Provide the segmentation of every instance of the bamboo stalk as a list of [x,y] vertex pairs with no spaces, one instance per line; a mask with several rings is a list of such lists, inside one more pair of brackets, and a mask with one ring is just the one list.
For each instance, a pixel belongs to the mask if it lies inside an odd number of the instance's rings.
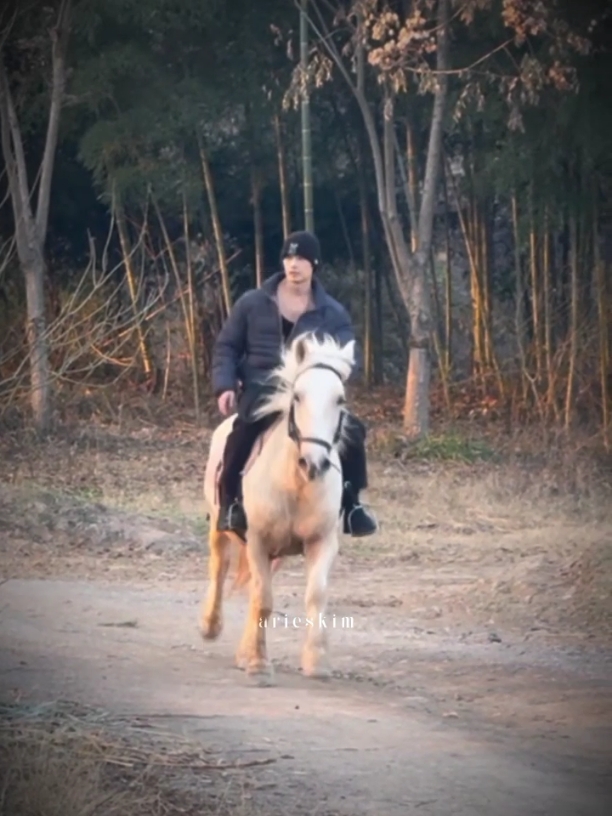
[[[135,276],[131,258],[130,242],[125,221],[125,215],[122,205],[115,200],[115,208],[117,225],[124,265],[134,316],[138,316],[139,310],[137,300],[137,291]],[[146,341],[145,336],[140,323],[136,321],[136,330],[139,350],[142,360],[145,373],[150,380],[153,374],[153,365]]]
[[442,162],[443,187],[445,206],[445,247],[446,253],[445,276],[445,364],[447,372],[450,374],[452,363],[452,281],[451,250],[449,218],[448,192],[446,163]]
[[576,365],[578,341],[578,301],[579,295],[578,272],[578,235],[577,216],[572,213],[570,217],[570,294],[571,300],[569,368],[568,372],[565,405],[565,428],[567,432],[570,428],[572,413],[572,402]]
[[228,315],[232,307],[232,299],[228,266],[220,218],[218,210],[214,185],[207,154],[204,145],[203,139],[198,136],[200,158],[210,211],[213,228],[222,283],[222,288],[225,310]]
[[604,264],[599,247],[599,217],[597,201],[597,187],[595,186],[593,201],[593,254],[596,294],[598,314],[599,354],[599,360],[602,412],[602,433],[604,445],[607,452],[610,448],[610,391],[609,387],[610,371],[608,309],[609,305]]
[[517,196],[514,191],[511,197],[512,220],[514,237],[515,273],[516,279],[515,302],[515,328],[520,362],[523,387],[523,400],[525,401],[527,396],[528,386],[527,368],[524,337],[523,302],[524,294],[522,269],[520,251],[520,242],[519,219]]
[[[183,314],[183,317],[191,361],[194,393],[194,402],[197,416],[199,419],[199,381],[197,367],[197,360],[195,334],[195,322],[192,308],[186,301],[176,257],[162,214],[155,198],[153,198],[153,204],[160,226],[166,247],[171,267],[175,277]],[[190,278],[188,285],[188,294],[192,287],[193,282]],[[186,217],[185,202],[184,203],[184,218]],[[188,232],[184,236],[188,241]]]
[[261,202],[261,178],[259,169],[253,164],[251,170],[252,200],[255,245],[255,284],[258,288],[262,285],[263,281],[264,255],[263,257],[263,220]]
[[189,221],[187,198],[183,187],[182,193],[183,204],[184,240],[185,240],[188,296],[188,317],[191,363],[193,383],[195,415],[198,422],[200,418],[199,383],[198,358],[197,354],[198,342],[198,331],[196,317],[196,294],[190,248]]
[[542,361],[541,327],[540,322],[541,309],[537,257],[537,233],[535,221],[533,194],[533,190],[531,186],[529,200],[529,216],[530,222],[529,237],[530,259],[532,315],[533,335],[533,339],[536,368],[536,377],[539,381],[541,377],[543,368]]
[[542,246],[542,274],[544,317],[544,352],[548,386],[547,393],[547,409],[552,411],[555,419],[559,420],[555,389],[556,381],[553,360],[551,284],[551,241],[548,206],[544,214],[544,222]]
[[499,394],[503,399],[505,392],[504,383],[494,345],[494,335],[492,319],[492,298],[490,278],[491,277],[490,228],[486,201],[480,211],[480,235],[481,281],[483,304],[483,329],[486,361],[488,370],[493,370],[496,376]]
[[439,365],[440,375],[446,407],[449,415],[451,414],[452,406],[450,395],[449,380],[449,373],[446,367],[445,362],[446,357],[440,335],[439,327],[440,323],[439,318],[441,309],[440,304],[439,294],[435,271],[435,257],[433,251],[430,254],[430,273],[432,281],[432,287],[434,295],[435,310],[433,334],[434,347]]
[[277,154],[282,216],[283,230],[283,239],[291,232],[290,204],[289,193],[282,129],[279,115],[275,114],[273,120],[276,138]]

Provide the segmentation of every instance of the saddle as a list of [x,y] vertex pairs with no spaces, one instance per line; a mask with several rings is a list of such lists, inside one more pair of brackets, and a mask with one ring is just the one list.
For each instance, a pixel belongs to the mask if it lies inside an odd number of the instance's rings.
[[[233,427],[237,415],[232,415],[226,419],[218,429],[220,435],[213,440],[213,446],[210,453],[209,460],[209,464],[214,475],[214,489],[215,503],[219,504],[219,482],[222,471],[225,448],[227,438]],[[265,443],[271,434],[277,426],[278,422],[274,422],[271,426],[259,434],[252,448],[251,452],[241,473],[241,479],[247,474],[261,453]],[[227,423],[227,428],[222,427]]]

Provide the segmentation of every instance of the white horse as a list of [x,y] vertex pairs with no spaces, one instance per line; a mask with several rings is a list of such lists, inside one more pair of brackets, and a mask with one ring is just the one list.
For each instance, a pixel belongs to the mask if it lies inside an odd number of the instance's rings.
[[242,586],[250,580],[250,605],[243,636],[236,655],[237,664],[262,683],[271,683],[273,674],[266,647],[266,626],[273,609],[272,572],[284,556],[304,554],[307,571],[304,623],[307,633],[302,655],[302,671],[307,676],[326,677],[330,672],[327,657],[327,638],[324,624],[328,595],[328,577],[339,549],[339,521],[343,486],[339,450],[345,441],[345,385],[354,364],[354,340],[342,347],[329,335],[318,341],[314,335],[302,335],[283,353],[281,365],[274,373],[278,384],[275,392],[258,412],[258,417],[277,411],[281,417],[255,446],[243,474],[243,499],[248,528],[245,543],[233,533],[216,532],[218,509],[216,485],[225,442],[234,418],[228,417],[213,433],[205,480],[205,499],[210,509],[209,558],[209,590],[202,609],[201,632],[206,639],[215,639],[222,630],[223,585],[230,562],[230,544],[240,546],[238,574],[234,586]]

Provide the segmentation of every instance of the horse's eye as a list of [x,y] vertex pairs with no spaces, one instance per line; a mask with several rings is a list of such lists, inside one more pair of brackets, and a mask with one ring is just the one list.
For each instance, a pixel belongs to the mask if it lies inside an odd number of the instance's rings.
[[344,396],[339,396],[337,400],[337,404],[340,406],[345,404],[346,402],[346,400]]
[[294,393],[293,397],[293,401],[296,403],[299,403],[300,401],[300,396],[298,393]]

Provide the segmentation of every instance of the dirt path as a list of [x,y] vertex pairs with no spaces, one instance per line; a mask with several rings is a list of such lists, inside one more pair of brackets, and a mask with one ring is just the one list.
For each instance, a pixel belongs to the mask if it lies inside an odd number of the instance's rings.
[[[354,615],[353,629],[337,629],[331,634],[338,676],[328,683],[306,681],[296,669],[302,631],[280,628],[271,632],[270,649],[277,666],[277,687],[253,688],[231,664],[245,609],[244,597],[226,601],[226,629],[217,644],[202,644],[196,626],[204,582],[177,581],[145,584],[15,579],[0,585],[0,692],[4,700],[70,699],[159,722],[216,747],[226,756],[276,760],[256,770],[255,801],[264,813],[373,814],[463,814],[593,816],[610,812],[610,663],[581,651],[555,651],[538,645],[536,661],[528,643],[464,637],[459,650],[456,633],[417,631],[394,609],[360,618],[364,608],[343,604],[342,615]],[[276,606],[291,614],[300,614],[299,571],[279,576]]]

